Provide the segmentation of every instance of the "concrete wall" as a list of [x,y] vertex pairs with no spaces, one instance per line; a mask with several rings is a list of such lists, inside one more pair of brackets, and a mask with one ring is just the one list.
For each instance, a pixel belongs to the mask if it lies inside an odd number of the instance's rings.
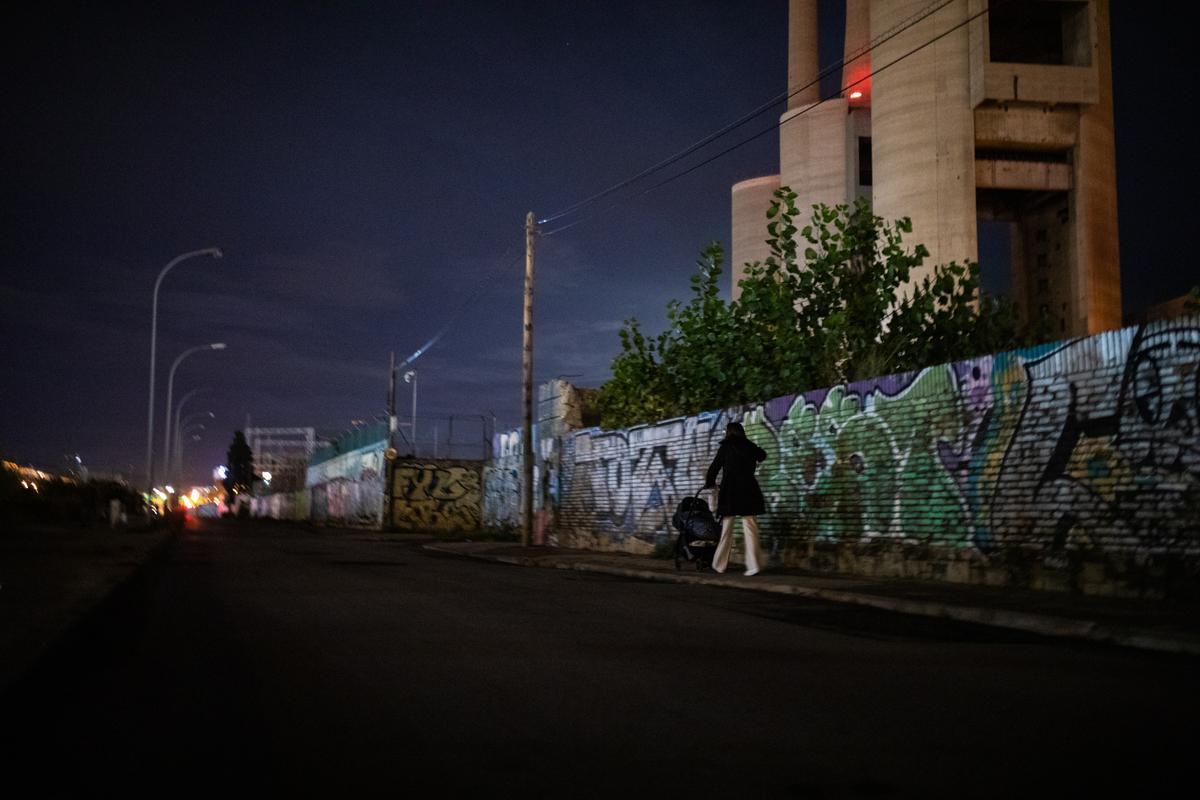
[[740,296],[739,282],[745,277],[745,264],[764,260],[772,253],[766,242],[769,236],[767,228],[768,221],[766,215],[775,192],[780,186],[779,176],[766,176],[739,182],[732,187],[731,196],[732,201],[731,248],[728,268],[731,278],[731,295],[734,300]]
[[1096,73],[1097,103],[1080,107],[1078,145],[1075,151],[1074,182],[1071,211],[1075,232],[1074,250],[1079,277],[1076,288],[1077,330],[1091,332],[1114,328],[1122,323],[1116,185],[1115,144],[1108,3],[1098,0],[1090,5],[1095,29],[1093,65]]
[[311,466],[307,470],[307,485],[311,500],[311,520],[319,524],[360,526],[375,528],[381,527],[384,517],[384,452],[387,441],[378,441]]
[[[874,180],[872,193],[874,213],[888,220],[911,217],[914,231],[906,239],[912,243],[922,243],[931,251],[926,266],[912,275],[914,284],[931,272],[934,265],[977,258],[973,112],[971,107],[968,55],[968,31],[965,25],[873,77],[871,120]],[[872,54],[872,63],[877,66],[892,62],[967,18],[967,0],[957,0],[883,43]],[[871,4],[870,19],[872,38],[880,37],[929,5],[923,0],[898,0]]]
[[[484,489],[483,506],[483,520],[486,527],[503,528],[518,528],[521,524],[521,508],[522,454],[521,433],[519,429],[494,435],[492,450],[493,457],[485,466],[483,472]],[[535,442],[537,441],[535,425]],[[537,477],[535,465],[535,482]]]
[[819,86],[815,83],[818,73],[818,21],[817,0],[789,0],[788,42],[789,46],[788,76],[789,110],[819,101]]
[[769,507],[760,522],[775,563],[856,573],[1126,595],[1196,595],[1200,550],[1200,317],[1192,316],[770,400],[764,403],[619,431],[584,430],[562,436],[556,447],[557,491],[546,498],[552,509],[551,544],[646,553],[675,537],[669,519],[679,501],[699,488],[727,421],[739,420],[770,456],[758,473]]
[[286,492],[277,492],[267,495],[254,497],[251,501],[251,513],[253,517],[293,521],[308,521],[310,517],[310,507],[311,499],[309,490],[305,489]]
[[482,506],[482,462],[426,459],[397,461],[392,466],[391,528],[401,530],[471,531],[480,529]]
[[[800,107],[788,111],[780,119],[780,183],[791,188],[797,195],[796,203],[801,212],[800,225],[808,224],[812,206],[817,204],[836,205],[854,199],[847,193],[849,161],[847,155],[848,127],[850,120],[847,101],[843,98],[832,98],[818,105]],[[766,233],[764,220],[762,230]]]

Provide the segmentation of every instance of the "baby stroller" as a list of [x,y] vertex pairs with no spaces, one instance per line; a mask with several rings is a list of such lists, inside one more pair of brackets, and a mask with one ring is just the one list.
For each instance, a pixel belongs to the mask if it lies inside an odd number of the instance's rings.
[[675,567],[678,571],[684,559],[694,562],[698,571],[710,566],[722,531],[706,502],[697,493],[695,496],[685,498],[680,503],[672,518],[672,524],[679,531],[675,551]]

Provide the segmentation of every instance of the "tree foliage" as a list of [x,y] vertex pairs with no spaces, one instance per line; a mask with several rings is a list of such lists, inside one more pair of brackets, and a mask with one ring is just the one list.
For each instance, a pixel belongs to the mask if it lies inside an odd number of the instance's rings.
[[657,336],[646,335],[637,319],[628,319],[620,333],[622,350],[612,364],[613,377],[600,390],[602,425],[619,427],[729,406],[1026,345],[1045,338],[1045,325],[1021,326],[1011,300],[981,296],[977,263],[936,265],[914,281],[930,252],[921,244],[908,249],[902,238],[913,230],[907,217],[890,223],[874,215],[865,201],[834,207],[815,205],[810,223],[798,229],[796,194],[785,186],[777,191],[767,214],[769,258],[747,264],[738,301],[724,302],[719,289],[724,253],[718,242],[703,249],[687,303],[672,301],[667,308],[667,329]]
[[249,493],[255,479],[253,456],[252,450],[248,444],[242,431],[235,431],[233,440],[227,452],[226,475],[223,483],[226,493],[226,505],[233,505],[235,495]]

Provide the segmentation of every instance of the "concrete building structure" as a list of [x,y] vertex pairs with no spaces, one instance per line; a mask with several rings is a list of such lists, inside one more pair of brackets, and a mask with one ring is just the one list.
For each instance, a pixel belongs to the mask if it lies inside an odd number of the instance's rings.
[[253,454],[256,471],[261,475],[271,474],[269,491],[293,491],[305,487],[305,472],[316,446],[315,428],[310,427],[246,427],[245,436]]
[[988,251],[1008,252],[1007,263],[984,263],[985,285],[1004,286],[1026,318],[1049,316],[1055,335],[1082,335],[1121,326],[1108,0],[1013,0],[990,7],[987,0],[847,0],[841,95],[823,99],[818,96],[817,0],[789,0],[789,104],[780,121],[780,174],[740,182],[733,187],[731,269],[734,297],[746,263],[767,257],[765,214],[773,188],[784,184],[797,192],[799,208],[869,199],[876,214],[886,219],[912,218],[910,244],[923,243],[932,254],[914,281],[920,281],[937,264],[980,260],[981,236],[989,239]]

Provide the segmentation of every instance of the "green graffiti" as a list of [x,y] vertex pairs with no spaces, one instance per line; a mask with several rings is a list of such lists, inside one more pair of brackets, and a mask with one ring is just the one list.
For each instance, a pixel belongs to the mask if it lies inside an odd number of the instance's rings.
[[940,459],[939,447],[961,450],[966,415],[951,368],[945,366],[924,370],[900,393],[891,397],[877,389],[863,397],[843,386],[828,390],[819,406],[799,394],[776,430],[772,428],[761,405],[744,416],[747,435],[768,452],[768,460],[760,477],[769,512],[788,520],[789,533],[836,541],[852,541],[875,537],[897,537],[938,544],[969,545],[972,533],[971,520],[959,487]]

